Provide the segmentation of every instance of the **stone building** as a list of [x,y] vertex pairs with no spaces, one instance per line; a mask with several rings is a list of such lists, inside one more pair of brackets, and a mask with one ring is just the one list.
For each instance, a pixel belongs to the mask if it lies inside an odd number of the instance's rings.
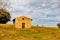
[[16,28],[23,28],[21,29],[27,28],[31,28],[32,21],[33,20],[25,16],[20,16],[22,17],[18,17],[14,19],[13,18],[13,23],[14,23]]

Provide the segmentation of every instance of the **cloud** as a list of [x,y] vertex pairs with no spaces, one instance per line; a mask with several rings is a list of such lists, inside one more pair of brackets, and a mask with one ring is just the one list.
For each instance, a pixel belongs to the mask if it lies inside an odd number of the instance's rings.
[[42,24],[49,26],[56,26],[56,24],[60,22],[60,18],[59,20],[60,16],[60,10],[59,12],[60,9],[59,4],[60,6],[60,1],[58,0],[17,0],[19,1],[15,0],[9,0],[10,6],[9,10],[10,10],[12,17],[12,19],[16,17],[24,15],[33,19],[33,24],[35,25],[39,24],[40,25],[44,25]]

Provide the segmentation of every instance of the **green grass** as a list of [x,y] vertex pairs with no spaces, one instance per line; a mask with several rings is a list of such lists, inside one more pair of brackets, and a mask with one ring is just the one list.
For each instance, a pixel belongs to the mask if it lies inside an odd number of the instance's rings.
[[60,40],[60,29],[58,28],[48,28],[40,27],[36,27],[32,26],[32,28],[26,29],[17,29],[13,27],[15,26],[8,27],[4,27],[0,26],[0,40]]

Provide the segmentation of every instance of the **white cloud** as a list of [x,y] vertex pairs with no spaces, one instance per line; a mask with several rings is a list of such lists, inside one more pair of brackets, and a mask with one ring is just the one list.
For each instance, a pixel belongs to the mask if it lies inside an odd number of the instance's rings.
[[45,4],[44,2],[42,5],[43,7],[47,5]]
[[55,3],[51,5],[51,8],[55,8],[59,6],[57,5],[59,4]]
[[53,2],[59,2],[59,0],[50,0]]
[[17,0],[19,1],[15,0],[10,0],[11,3],[15,5],[20,5],[18,6],[23,5],[36,1],[34,0]]
[[[10,7],[11,5],[10,11],[12,14],[12,19],[19,16],[24,15],[28,17],[33,18],[35,20],[40,20],[38,19],[46,20],[55,20],[59,21],[60,19],[59,20],[60,16],[60,10],[59,12],[60,9],[55,7],[58,7],[59,3],[59,1],[57,0],[49,0],[49,2],[45,0],[17,0],[19,1],[15,0],[9,0],[10,4],[11,3]],[[57,15],[55,16],[57,17],[47,17],[45,16],[49,14]],[[53,21],[52,23],[54,25],[55,25]],[[47,22],[46,24],[50,25],[50,23],[48,24]],[[31,3],[32,5],[33,6],[30,5]],[[32,4],[35,3],[37,4]],[[34,7],[37,6],[39,7]],[[57,9],[52,9],[55,8]],[[35,19],[36,17],[37,19]],[[56,23],[58,23],[57,21]],[[52,3],[52,4],[51,5],[51,3]],[[39,23],[39,22],[38,21],[38,23]]]

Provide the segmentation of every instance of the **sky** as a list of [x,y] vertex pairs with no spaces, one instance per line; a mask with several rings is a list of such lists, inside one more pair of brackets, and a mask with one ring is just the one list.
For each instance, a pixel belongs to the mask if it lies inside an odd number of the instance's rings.
[[[15,18],[17,17],[24,16],[28,17],[32,19],[33,19],[32,24],[33,25],[42,25],[52,27],[58,27],[56,26],[58,22],[59,24],[60,22],[60,0],[9,0],[8,3],[10,3],[9,6],[9,8],[8,8],[10,12],[11,16],[11,20]],[[5,1],[6,1],[7,0],[5,0]],[[11,22],[12,22],[13,21],[11,21]]]

